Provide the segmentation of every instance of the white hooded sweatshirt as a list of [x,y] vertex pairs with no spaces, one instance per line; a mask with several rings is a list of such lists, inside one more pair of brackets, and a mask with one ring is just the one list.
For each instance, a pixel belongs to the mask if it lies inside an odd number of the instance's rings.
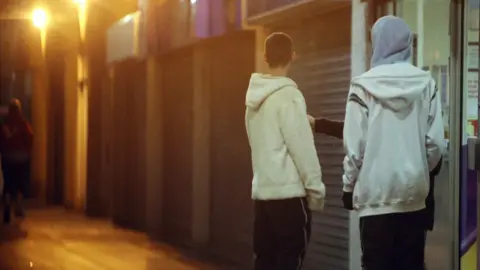
[[308,122],[304,97],[292,80],[286,77],[278,77],[260,74],[252,74],[246,97],[246,128],[250,144],[253,170],[254,176],[252,184],[252,199],[257,200],[272,200],[293,198],[306,196],[311,210],[319,210],[323,209],[325,193],[325,187],[322,181],[321,169],[315,148],[312,130]]
[[377,66],[360,76],[352,80],[347,103],[344,131],[344,145],[346,153],[344,161],[343,190],[353,193],[354,208],[358,210],[360,216],[378,215],[392,213],[417,211],[425,208],[425,200],[429,190],[429,173],[438,163],[445,149],[444,132],[440,100],[435,83],[430,74],[408,63],[404,62]]

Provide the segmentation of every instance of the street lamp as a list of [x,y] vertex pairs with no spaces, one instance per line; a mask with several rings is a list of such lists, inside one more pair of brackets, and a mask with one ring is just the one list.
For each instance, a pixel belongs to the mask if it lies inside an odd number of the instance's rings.
[[46,42],[46,27],[48,23],[49,20],[48,15],[46,10],[41,8],[37,8],[33,10],[31,19],[34,26],[40,30],[41,45],[42,55],[45,56]]
[[81,40],[84,40],[85,36],[85,32],[87,16],[87,0],[72,0],[72,1],[77,7],[77,14],[79,22],[80,32],[80,36]]
[[88,0],[73,0],[74,3],[78,5],[85,5],[87,1]]
[[48,22],[48,15],[47,13],[44,9],[38,8],[32,12],[32,22],[34,26],[40,29],[44,29],[47,26]]
[[88,88],[87,84],[88,78],[87,73],[88,75],[87,63],[85,55],[85,35],[87,19],[87,0],[72,0],[77,7],[77,13],[79,26],[80,42],[80,50],[77,56],[77,63],[78,71],[77,78],[79,83],[77,84],[81,92],[86,88]]

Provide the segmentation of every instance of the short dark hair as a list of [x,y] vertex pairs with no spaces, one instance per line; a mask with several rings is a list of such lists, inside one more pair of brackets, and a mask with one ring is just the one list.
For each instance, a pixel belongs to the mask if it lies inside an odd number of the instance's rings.
[[292,39],[286,34],[282,32],[275,32],[270,35],[266,38],[265,45],[265,55],[266,61],[270,68],[284,67],[289,64],[292,59],[293,49]]

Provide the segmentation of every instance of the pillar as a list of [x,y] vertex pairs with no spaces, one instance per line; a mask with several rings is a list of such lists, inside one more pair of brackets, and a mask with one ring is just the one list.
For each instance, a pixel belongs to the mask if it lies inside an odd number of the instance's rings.
[[194,76],[193,99],[193,147],[192,156],[193,160],[192,199],[192,239],[195,244],[206,244],[209,240],[210,218],[210,205],[211,201],[210,196],[210,104],[209,79],[210,77],[208,65],[209,53],[207,48],[202,43],[195,47],[193,64]]
[[262,26],[257,26],[253,29],[255,30],[255,72],[257,72],[261,73],[265,72],[266,66],[264,54],[264,43],[266,38],[269,34],[269,30],[266,28]]
[[155,56],[148,56],[146,62],[147,67],[146,72],[147,74],[146,79],[147,83],[146,88],[146,130],[145,134],[146,152],[145,166],[146,174],[146,229],[148,234],[155,239],[159,239],[162,235],[162,225],[163,207],[162,203],[163,185],[163,133],[162,129],[163,125],[162,91],[161,84],[161,68]]
[[65,136],[64,141],[64,173],[63,178],[65,179],[64,194],[64,203],[67,208],[74,208],[75,204],[76,180],[76,154],[77,132],[77,104],[78,100],[77,93],[77,60],[76,49],[66,55],[65,60],[65,85],[64,89],[65,93],[64,96],[65,100],[64,113],[64,132]]
[[[367,67],[369,66],[368,61],[369,61],[367,45],[367,28],[366,24],[368,21],[364,19],[368,17],[368,4],[360,0],[353,0],[352,4],[351,51],[351,76],[354,77],[359,75],[366,71]],[[359,218],[356,211],[350,211],[349,234],[349,249],[350,251],[349,270],[361,270],[361,248],[359,232]]]
[[417,65],[417,67],[423,68],[424,64],[424,55],[423,57],[424,51],[425,36],[424,29],[424,0],[417,0],[417,49],[415,57],[417,57],[416,61]]
[[35,195],[41,202],[46,203],[46,194],[48,173],[47,171],[48,149],[47,145],[48,119],[49,94],[48,81],[45,65],[41,65],[36,68],[34,72],[33,79],[32,108],[32,123],[34,134],[32,161],[32,176],[31,174]]

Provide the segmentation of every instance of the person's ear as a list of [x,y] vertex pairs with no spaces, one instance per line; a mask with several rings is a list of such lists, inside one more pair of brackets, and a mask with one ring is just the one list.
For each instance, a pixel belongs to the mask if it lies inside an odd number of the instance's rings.
[[263,57],[264,58],[264,62],[267,63],[267,57],[265,53]]
[[291,57],[292,61],[295,61],[297,57],[296,52],[292,52],[292,56]]

